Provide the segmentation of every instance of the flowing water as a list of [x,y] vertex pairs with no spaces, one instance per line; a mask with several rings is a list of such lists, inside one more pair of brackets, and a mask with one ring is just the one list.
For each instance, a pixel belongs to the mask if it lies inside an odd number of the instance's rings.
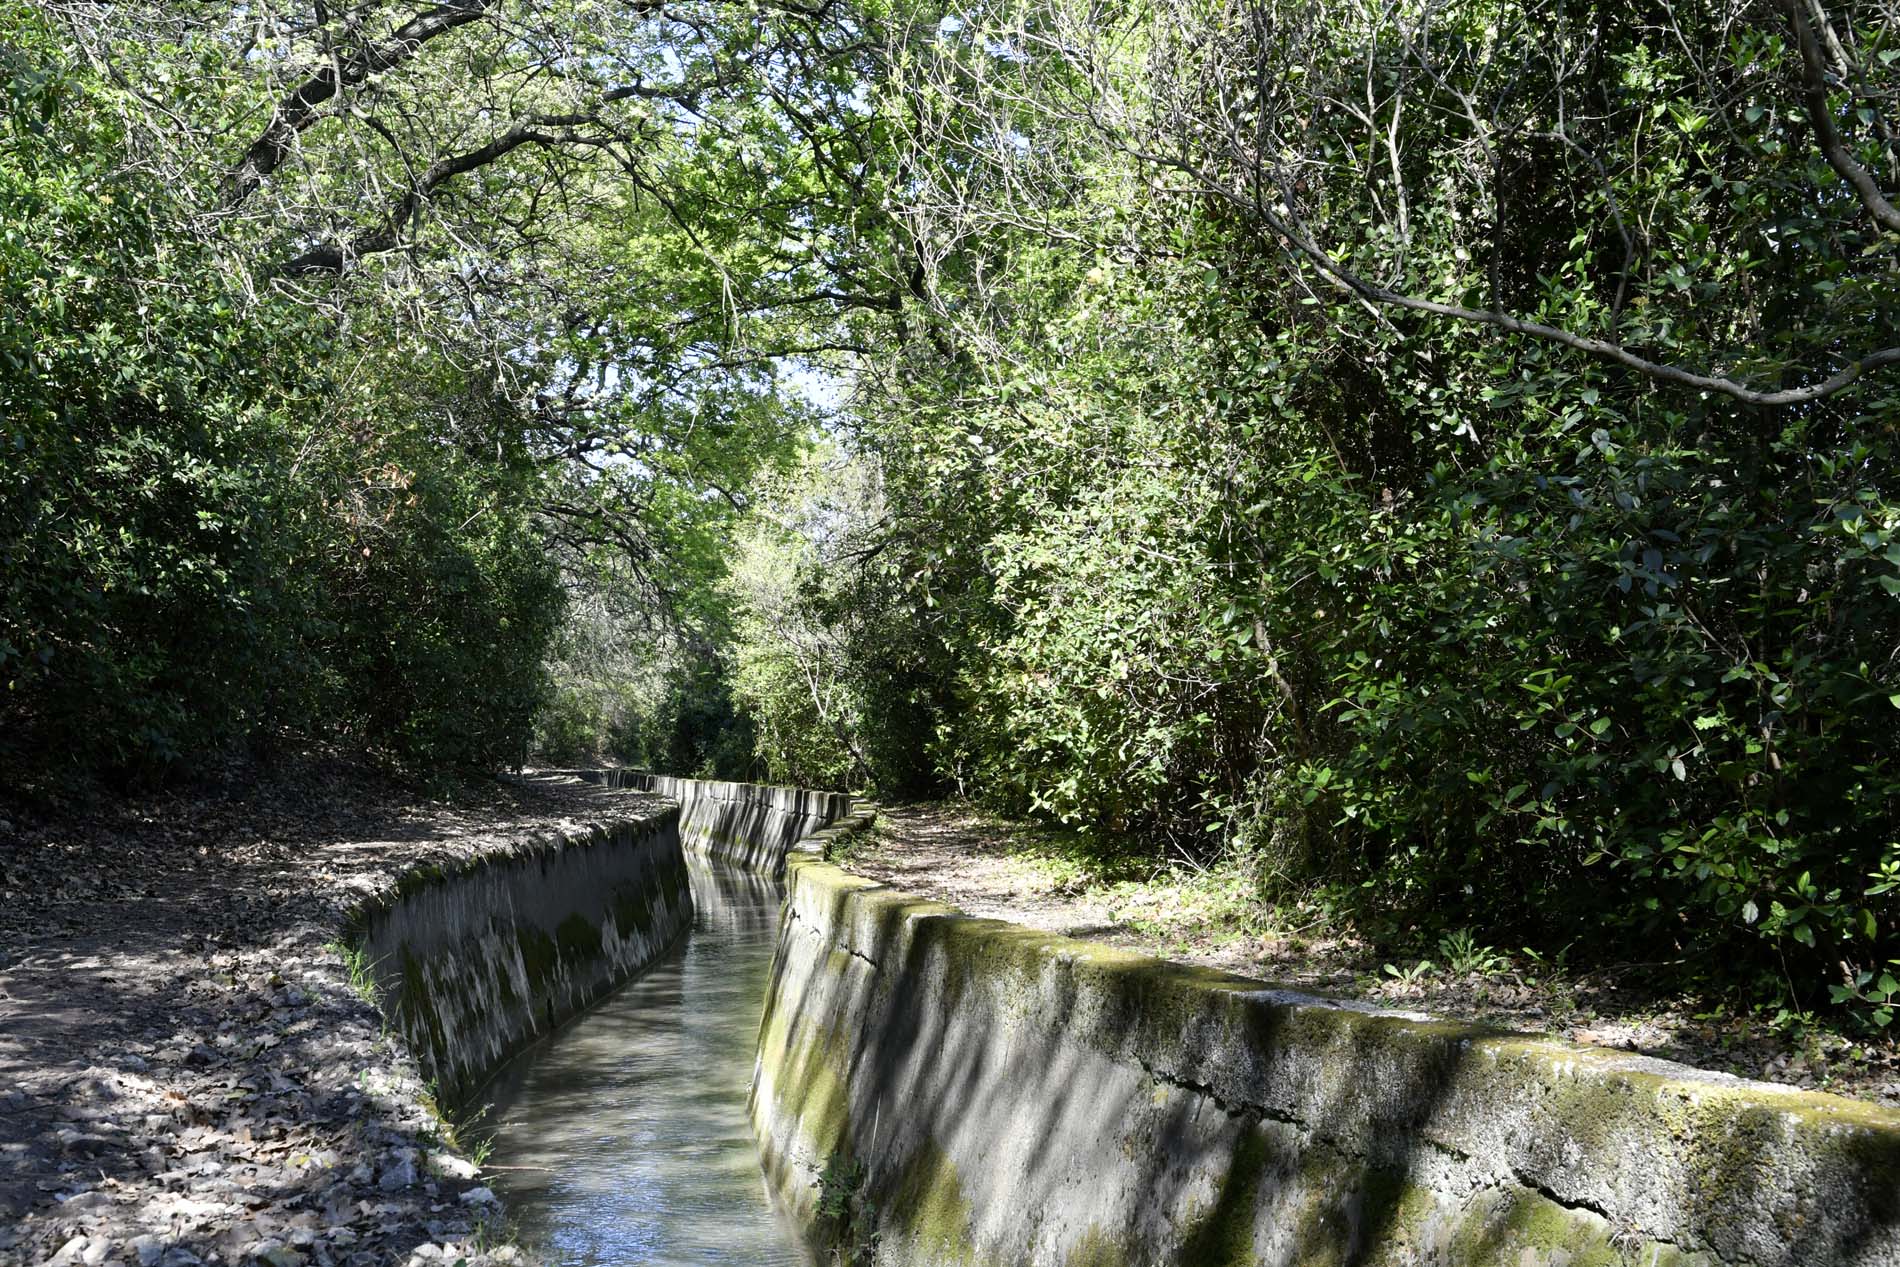
[[648,970],[512,1065],[490,1089],[488,1113],[472,1134],[492,1140],[488,1181],[503,1198],[523,1244],[549,1262],[578,1267],[741,1264],[751,1267],[806,1267],[811,1262],[792,1228],[768,1199],[746,1103],[778,919],[779,886],[758,876],[694,860],[691,875],[696,916],[689,934]]

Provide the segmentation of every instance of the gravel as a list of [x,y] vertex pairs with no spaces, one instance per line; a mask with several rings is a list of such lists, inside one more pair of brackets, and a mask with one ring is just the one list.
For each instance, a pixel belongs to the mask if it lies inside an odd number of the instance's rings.
[[355,988],[336,941],[346,910],[408,869],[505,849],[523,836],[642,815],[656,800],[549,775],[488,783],[430,798],[345,760],[313,759],[268,777],[134,799],[81,799],[0,808],[0,1265],[136,1263],[143,1267],[265,1263],[273,1267],[519,1261],[496,1202],[436,1111],[412,1061]]

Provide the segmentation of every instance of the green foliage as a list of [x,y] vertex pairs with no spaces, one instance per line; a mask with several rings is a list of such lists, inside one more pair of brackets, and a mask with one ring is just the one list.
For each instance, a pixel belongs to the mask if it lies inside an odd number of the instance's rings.
[[1890,960],[1851,974],[1843,983],[1830,986],[1831,1002],[1837,1006],[1850,1005],[1862,1012],[1877,1028],[1884,1029],[1890,1026],[1900,1005],[1900,960]]
[[[893,575],[881,645],[932,647],[920,699],[941,777],[1084,831],[1201,857],[1241,850],[1271,892],[1318,884],[1380,930],[1473,928],[1554,945],[1648,947],[1728,986],[1794,1002],[1833,993],[1878,1023],[1897,930],[1900,648],[1900,388],[1885,374],[1791,408],[1765,408],[1523,334],[1361,302],[1288,244],[1283,198],[1334,263],[1433,304],[1498,310],[1638,350],[1654,365],[1725,370],[1759,389],[1807,384],[1900,324],[1894,246],[1819,154],[1786,21],[1730,25],[1675,11],[1669,40],[1611,14],[1538,5],[1451,10],[1407,43],[1346,5],[1251,14],[1183,2],[1097,30],[1098,11],[1028,0],[905,45],[891,94],[903,107],[917,187],[903,213],[935,264],[893,371],[866,376],[858,409],[886,501],[858,572]],[[849,683],[862,669],[842,616],[811,600],[797,609],[835,637],[826,680]],[[1271,118],[1210,86],[1258,51]],[[1298,158],[1297,176],[1249,166],[1264,128]],[[1842,108],[1862,162],[1887,172],[1875,127]],[[885,702],[857,694],[854,733],[869,732]],[[1900,70],[1867,59],[1877,90]]]
[[877,1225],[877,1205],[864,1191],[870,1173],[863,1162],[840,1151],[831,1154],[816,1177],[818,1192],[816,1211],[829,1243],[828,1262],[835,1267],[847,1267],[875,1261],[878,1238]]
[[752,751],[752,733],[745,717],[738,711],[725,663],[703,655],[669,665],[663,680],[664,692],[656,706],[642,718],[639,730],[640,761],[656,770],[694,777],[745,780],[755,779],[758,774]]
[[580,594],[554,644],[549,666],[553,689],[537,719],[533,750],[539,762],[561,765],[587,764],[603,759],[668,774],[746,781],[755,775],[751,729],[735,711],[726,664],[704,644],[665,636],[632,639],[614,610],[625,596],[620,580],[608,572],[569,576],[570,586]]
[[753,726],[758,757],[772,781],[845,789],[872,785],[885,795],[912,795],[933,783],[929,762],[933,690],[940,688],[942,649],[917,627],[902,577],[876,557],[884,551],[872,539],[888,526],[875,468],[820,451],[770,485],[736,540],[729,574],[721,587],[733,611],[731,686],[735,703]]
[[166,193],[119,170],[115,122],[88,79],[67,68],[32,21],[14,14],[22,39],[6,50],[10,110],[0,131],[0,393],[4,398],[0,475],[0,673],[6,677],[7,732],[16,742],[71,745],[81,760],[138,773],[161,767],[199,745],[241,733],[295,689],[275,672],[296,651],[291,633],[305,596],[276,582],[277,565],[295,550],[307,502],[287,477],[297,441],[289,416],[299,406],[298,385],[265,368],[275,357],[300,358],[307,337],[295,324],[235,321],[231,297],[165,238],[172,209]]
[[1435,973],[1436,967],[1431,960],[1420,960],[1403,969],[1394,964],[1388,963],[1383,966],[1384,973],[1400,985],[1408,987],[1418,986]]
[[375,963],[370,959],[366,950],[360,943],[345,940],[325,944],[324,949],[338,956],[342,961],[350,987],[364,1002],[374,1007],[378,1006],[379,990],[375,973]]
[[342,720],[369,740],[419,765],[475,769],[522,763],[546,686],[541,660],[563,612],[563,595],[531,513],[532,476],[442,445],[433,427],[400,428],[390,405],[380,411],[381,436],[353,456],[330,489],[330,514],[321,581],[333,614],[317,632],[317,647]]
[[284,734],[351,737],[420,763],[481,767],[519,758],[541,690],[540,659],[562,601],[530,514],[538,476],[523,455],[517,421],[447,368],[426,382],[413,364],[355,364],[340,385],[340,349],[306,308],[246,297],[190,228],[181,196],[128,163],[114,89],[90,77],[37,19],[10,9],[5,67],[10,106],[0,129],[0,551],[0,728],[10,759],[135,779],[155,778],[207,753]]
[[1439,939],[1439,948],[1446,970],[1454,974],[1489,976],[1506,970],[1509,966],[1509,958],[1488,946],[1480,944],[1470,929],[1456,929]]

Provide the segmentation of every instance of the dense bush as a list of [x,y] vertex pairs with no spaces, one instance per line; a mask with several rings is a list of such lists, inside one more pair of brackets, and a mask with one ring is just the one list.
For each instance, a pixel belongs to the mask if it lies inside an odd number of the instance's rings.
[[766,488],[734,546],[722,590],[734,610],[730,678],[733,700],[752,729],[757,755],[771,781],[840,789],[873,787],[883,795],[908,796],[934,790],[939,784],[932,768],[934,695],[943,688],[946,664],[942,649],[919,636],[920,614],[908,609],[903,578],[879,561],[891,531],[876,466],[821,450]]
[[0,342],[0,427],[0,555],[5,588],[0,667],[7,679],[7,734],[17,744],[71,746],[79,760],[142,771],[247,731],[273,709],[255,685],[292,704],[306,677],[295,650],[308,596],[280,581],[315,501],[287,477],[296,451],[300,365],[312,344],[303,328],[236,319],[231,297],[193,254],[166,241],[170,199],[119,168],[119,135],[82,80],[19,44],[6,51],[9,109],[0,138]]
[[[547,686],[542,661],[563,612],[564,596],[532,515],[534,468],[522,458],[512,468],[494,461],[495,448],[507,446],[508,411],[492,402],[437,398],[420,418],[404,418],[396,401],[376,402],[376,432],[363,435],[325,488],[329,511],[318,574],[328,613],[314,637],[341,725],[413,762],[472,768],[522,763]],[[489,403],[490,428],[450,437],[447,421],[480,417]]]
[[537,718],[532,751],[538,762],[555,765],[589,764],[600,760],[680,776],[746,781],[765,777],[765,769],[755,755],[751,719],[736,710],[728,669],[710,646],[683,648],[667,641],[622,643],[625,654],[605,661],[576,656],[574,629],[563,633],[562,646],[550,667],[553,687]]
[[[1876,15],[1842,16],[1872,87],[1812,86],[1788,12],[1614,14],[1534,4],[1370,20],[1352,6],[1244,7],[1182,2],[1103,30],[1098,11],[1053,2],[1007,6],[904,49],[914,172],[905,215],[935,270],[893,367],[861,382],[860,423],[879,459],[888,508],[860,525],[874,544],[864,573],[899,578],[870,612],[806,601],[795,615],[838,633],[865,622],[937,669],[928,722],[940,773],[1008,803],[1159,851],[1247,850],[1270,889],[1323,884],[1379,922],[1454,925],[1667,960],[1805,1007],[1854,994],[1900,951],[1900,552],[1899,385],[1889,372],[1778,405],[1760,394],[1813,386],[1896,329],[1895,241],[1821,154],[1812,119],[1819,90],[1854,160],[1885,178],[1892,158],[1875,119],[1896,71]],[[826,681],[848,684],[865,673],[863,652],[840,654]],[[861,735],[889,717],[881,696],[858,693]]]
[[310,310],[249,297],[192,231],[177,196],[128,162],[109,90],[78,69],[32,16],[7,7],[6,116],[0,123],[0,671],[0,741],[11,764],[150,779],[203,754],[282,734],[347,736],[420,762],[478,766],[520,757],[541,691],[541,653],[560,610],[560,594],[530,517],[536,475],[509,417],[447,371],[426,382],[412,363],[332,383],[337,350]]

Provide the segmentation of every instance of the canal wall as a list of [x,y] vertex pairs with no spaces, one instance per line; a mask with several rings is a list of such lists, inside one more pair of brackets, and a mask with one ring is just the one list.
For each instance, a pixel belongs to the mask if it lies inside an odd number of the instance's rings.
[[724,862],[776,876],[782,873],[785,857],[792,846],[851,813],[852,798],[847,794],[771,785],[671,777],[629,769],[573,770],[572,775],[611,787],[628,788],[659,794],[681,803],[680,837],[684,848]]
[[650,963],[685,930],[693,917],[684,856],[686,850],[772,876],[781,873],[787,850],[849,812],[850,797],[840,794],[740,783],[675,778],[623,770],[577,770],[564,773],[597,784],[658,794],[679,803],[648,815],[522,841],[451,868],[412,868],[393,888],[360,904],[350,918],[349,937],[384,1013],[446,1105],[461,1103],[508,1059]]
[[[772,1185],[806,1224],[850,1249],[857,1264],[1086,1267],[1366,1264],[1773,1267],[1900,1264],[1900,1114],[1858,1102],[1741,1080],[1631,1055],[1295,996],[1252,981],[969,916],[857,878],[803,850],[793,856],[750,1104]],[[826,1213],[820,1214],[818,1175],[828,1166]]]
[[460,1104],[506,1060],[654,960],[688,925],[693,915],[676,807],[668,806],[644,816],[527,839],[450,867],[424,867],[404,873],[392,889],[357,906],[350,920],[348,942],[371,981],[386,1019],[402,1036],[443,1104]]

